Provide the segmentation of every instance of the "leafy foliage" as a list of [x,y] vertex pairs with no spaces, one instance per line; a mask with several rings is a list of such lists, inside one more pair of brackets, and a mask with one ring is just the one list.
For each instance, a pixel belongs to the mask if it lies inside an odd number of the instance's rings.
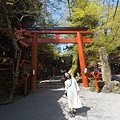
[[[12,69],[13,67],[12,73],[13,71],[12,76],[13,74],[10,84],[11,82],[11,87],[10,91],[9,98],[12,98],[15,90],[16,88],[16,84],[18,80],[19,73],[19,65],[20,63],[22,50],[20,45],[18,44],[22,44],[22,45],[27,47],[28,45],[21,40],[24,39],[25,35],[27,38],[28,34],[23,30],[19,28],[24,27],[30,27],[37,22],[37,21],[42,10],[42,3],[38,0],[5,0],[1,0],[0,3],[0,11],[4,11],[2,12],[0,12],[0,31],[5,37],[6,33],[7,32],[1,32],[2,30],[6,31],[6,28],[9,33],[9,35],[7,35],[8,39],[6,37],[6,42],[7,40],[9,41],[10,39],[11,44],[13,47],[13,52],[12,56],[14,59]],[[5,49],[3,50],[7,50],[7,47],[6,47],[8,44],[4,42],[7,45],[3,45]],[[47,13],[46,11],[44,14]],[[18,29],[15,29],[16,28]],[[18,30],[19,29],[21,30]]]
[[96,61],[99,61],[99,51],[98,51],[100,47],[105,47],[107,51],[108,54],[118,51],[116,49],[117,46],[120,46],[119,39],[119,7],[117,10],[115,18],[113,19],[115,8],[116,7],[110,4],[111,3],[102,4],[101,1],[97,1],[91,0],[92,1],[84,0],[80,0],[82,1],[76,0],[76,7],[75,5],[72,9],[72,13],[70,25],[74,27],[81,27],[79,26],[89,27],[89,29],[93,31],[93,36],[92,36],[94,39],[94,43],[89,43],[84,45],[85,51],[85,56],[87,63],[88,66],[92,64]]
[[39,45],[38,48],[38,62],[40,63],[44,63],[48,65],[52,65],[52,63],[55,59],[59,57],[59,54],[54,51],[54,46],[51,44],[41,44],[43,45]]
[[[4,0],[1,0],[0,4],[1,12],[3,9],[4,11],[0,13],[0,16],[2,24],[6,27],[8,27],[7,23],[6,25],[7,22],[5,16],[6,18],[5,14],[9,15],[9,18],[11,22],[11,24],[13,28],[16,27],[18,28],[23,27],[27,27],[31,26],[36,19],[40,13],[40,8],[42,4],[39,1],[35,0],[36,1],[32,0],[33,1],[29,0],[9,0],[11,1],[6,0],[2,1]],[[6,12],[4,9],[6,8]]]

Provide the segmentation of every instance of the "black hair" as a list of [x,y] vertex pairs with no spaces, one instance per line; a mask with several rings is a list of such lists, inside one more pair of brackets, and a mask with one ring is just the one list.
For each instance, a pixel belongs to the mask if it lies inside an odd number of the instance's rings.
[[65,73],[67,73],[69,76],[69,78],[71,78],[71,74],[67,72],[66,72],[65,71],[64,76],[65,80],[69,79],[65,76]]

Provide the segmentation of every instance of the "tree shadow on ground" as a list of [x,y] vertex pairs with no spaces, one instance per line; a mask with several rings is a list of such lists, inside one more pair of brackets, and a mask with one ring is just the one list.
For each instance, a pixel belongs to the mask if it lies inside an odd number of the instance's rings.
[[82,117],[87,117],[87,113],[90,109],[91,111],[90,107],[84,106],[81,108],[77,109],[76,114],[77,115],[84,116]]
[[57,89],[52,90],[49,88],[39,88],[41,89],[37,89],[37,91],[28,95],[28,96],[22,98],[18,100],[13,102],[12,104],[8,104],[6,105],[0,106],[0,110],[1,116],[0,120],[33,120],[66,120],[65,115],[63,113],[62,109],[61,109],[59,104],[58,101],[61,97],[63,95],[63,91],[55,90]]

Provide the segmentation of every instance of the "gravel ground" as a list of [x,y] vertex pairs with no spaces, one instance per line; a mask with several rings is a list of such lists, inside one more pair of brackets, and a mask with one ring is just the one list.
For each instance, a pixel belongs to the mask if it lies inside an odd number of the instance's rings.
[[[77,110],[76,117],[75,116],[74,120],[120,120],[120,114],[119,116],[120,110],[120,94],[109,93],[105,94],[107,93],[99,93],[93,92],[87,89],[85,89],[81,87],[80,86],[81,91],[80,96],[83,107],[83,108]],[[58,101],[61,103],[61,106],[66,106],[64,105],[67,104],[67,100],[64,99],[66,98],[62,98]],[[68,119],[71,119],[67,116],[67,112],[66,114],[64,107],[62,107],[62,109],[66,115],[65,117]]]
[[18,100],[13,102],[13,103],[5,105],[1,105],[0,108],[0,120],[120,120],[120,94],[108,93],[99,93],[93,92],[88,89],[84,89],[83,87],[80,87],[81,91],[80,94],[81,101],[83,105],[83,108],[77,109],[76,115],[75,118],[70,118],[67,112],[67,101],[66,97],[63,96],[64,90],[64,88],[55,89],[51,88],[39,88],[35,93],[31,93],[31,94]]

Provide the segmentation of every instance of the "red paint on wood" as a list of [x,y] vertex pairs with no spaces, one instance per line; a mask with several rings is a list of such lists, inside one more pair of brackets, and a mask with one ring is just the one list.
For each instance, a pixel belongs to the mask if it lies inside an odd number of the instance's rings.
[[[54,43],[77,43],[77,38],[64,38],[54,39],[50,38],[52,39],[46,39],[38,38],[38,42],[36,43],[41,44]],[[83,38],[82,41],[84,43],[94,42],[93,41],[93,39],[87,38]],[[32,39],[26,39],[25,42],[29,44],[32,43]]]
[[32,77],[31,84],[31,90],[34,91],[36,90],[36,76],[37,62],[37,50],[38,46],[37,42],[38,38],[38,34],[36,33],[34,33],[34,36],[32,44],[32,67],[34,72],[35,72]]
[[[24,40],[25,42],[30,44],[31,42],[32,44],[32,48],[33,46],[32,53],[32,66],[35,73],[32,78],[31,84],[31,88],[32,90],[36,90],[36,77],[37,61],[37,45],[39,44],[56,43],[74,43],[78,44],[78,49],[80,62],[80,66],[81,70],[82,80],[84,87],[88,87],[88,80],[84,72],[85,67],[86,67],[85,63],[84,52],[83,47],[83,43],[86,43],[93,42],[93,39],[89,38],[82,38],[82,35],[85,34],[90,34],[93,32],[86,30],[61,30],[57,29],[59,30],[50,29],[52,30],[47,29],[45,30],[39,29],[41,30],[25,30],[32,33],[33,35],[34,33],[34,37],[33,41],[32,39],[27,40],[29,39]],[[38,38],[38,34],[55,34],[56,36],[56,37],[54,40],[53,38],[47,39]],[[76,38],[60,38],[59,34],[75,34],[76,36]]]
[[84,55],[83,46],[82,37],[81,33],[77,32],[78,43],[77,41],[78,45],[78,49],[80,64],[81,72],[82,78],[82,82],[84,86],[84,87],[88,87],[88,80],[84,72],[85,67],[86,68]]

